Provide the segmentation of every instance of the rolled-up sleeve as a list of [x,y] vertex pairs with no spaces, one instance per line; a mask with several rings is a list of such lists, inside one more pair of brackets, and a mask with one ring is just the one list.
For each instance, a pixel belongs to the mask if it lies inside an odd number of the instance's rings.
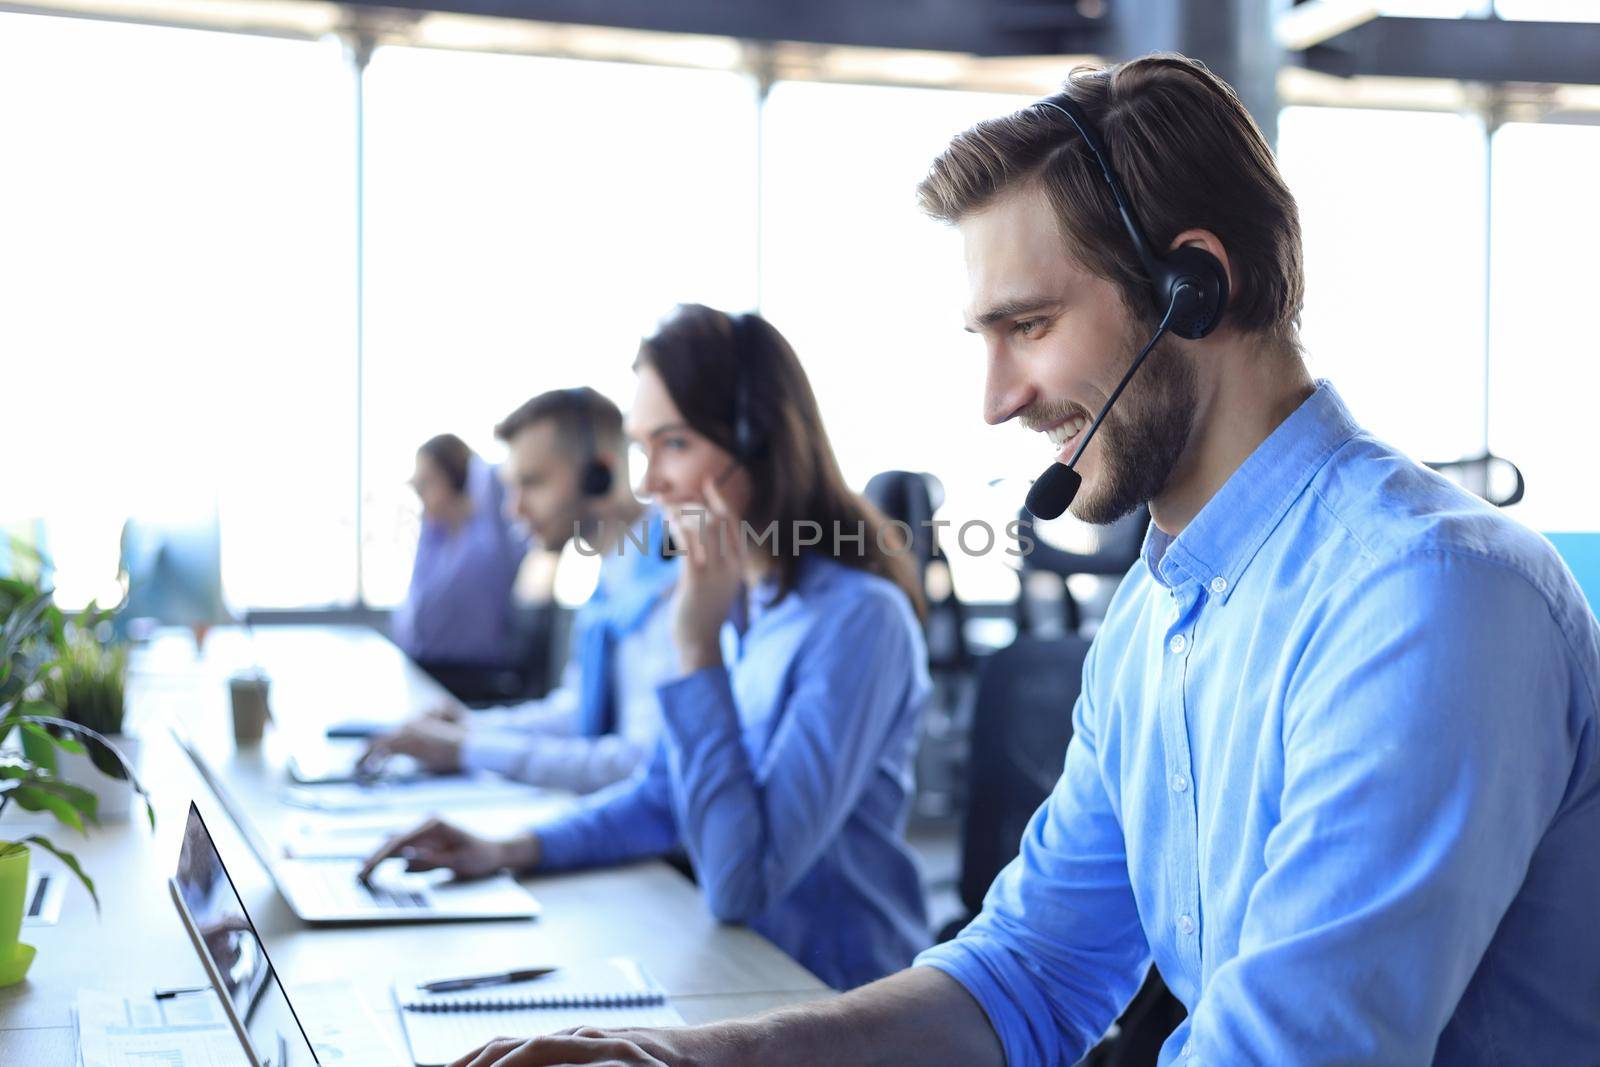
[[961,983],[982,1007],[1001,1042],[1009,1065],[1071,1065],[1097,1042],[1138,987],[1150,955],[1131,889],[1123,831],[1098,764],[1097,726],[1089,696],[1094,654],[1092,649],[1085,666],[1085,687],[1073,710],[1074,734],[1066,755],[1064,773],[1025,831],[1018,857],[996,877],[979,916],[956,939],[923,952],[915,963],[941,970]]

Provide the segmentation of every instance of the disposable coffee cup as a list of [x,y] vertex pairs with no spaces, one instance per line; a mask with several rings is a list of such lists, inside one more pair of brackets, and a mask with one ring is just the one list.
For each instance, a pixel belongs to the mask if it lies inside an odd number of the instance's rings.
[[236,674],[230,677],[229,682],[235,741],[239,743],[255,743],[262,739],[266,722],[270,716],[268,701],[269,680],[266,675],[258,671],[249,671]]

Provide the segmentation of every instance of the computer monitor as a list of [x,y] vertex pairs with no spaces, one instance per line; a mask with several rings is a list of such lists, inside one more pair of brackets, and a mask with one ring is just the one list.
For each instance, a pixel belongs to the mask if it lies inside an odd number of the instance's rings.
[[168,883],[176,907],[252,1067],[302,1067],[321,1063],[277,976],[261,940],[195,804],[191,803],[176,874]]

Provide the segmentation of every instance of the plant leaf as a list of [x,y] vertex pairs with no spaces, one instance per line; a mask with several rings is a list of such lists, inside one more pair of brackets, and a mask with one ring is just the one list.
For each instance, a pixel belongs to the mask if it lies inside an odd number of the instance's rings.
[[21,784],[8,791],[10,798],[25,810],[34,811],[47,811],[55,815],[60,822],[87,835],[82,815],[68,800],[44,788],[45,782],[35,781],[26,784]]
[[41,715],[26,717],[26,721],[55,727],[87,739],[97,741],[114,757],[120,766],[127,781],[131,783],[136,793],[149,802],[149,794],[137,777],[132,766],[106,736],[92,729],[62,718]]
[[25,641],[36,635],[38,624],[51,606],[50,594],[42,593],[18,606],[6,621],[3,633],[0,633],[0,661],[10,662]]
[[76,809],[92,821],[97,821],[98,795],[89,789],[54,777],[36,777],[31,783],[67,800]]
[[81,755],[86,754],[86,748],[82,743],[71,737],[52,734],[41,725],[34,721],[22,720],[20,724],[22,730],[31,735],[49,742],[65,751]]
[[94,883],[83,869],[74,855],[58,848],[49,840],[39,835],[30,835],[22,839],[23,843],[34,844],[51,853],[74,873],[89,893],[93,902],[98,916],[100,912],[100,903]]

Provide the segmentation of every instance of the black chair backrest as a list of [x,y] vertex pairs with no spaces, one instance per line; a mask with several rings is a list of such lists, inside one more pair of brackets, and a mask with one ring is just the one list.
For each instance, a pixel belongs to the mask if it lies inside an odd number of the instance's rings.
[[1095,528],[1096,544],[1094,551],[1085,553],[1067,551],[1046,543],[1037,533],[1033,516],[1024,508],[1019,514],[1020,533],[1034,539],[1034,549],[1021,559],[1024,571],[1048,571],[1064,578],[1078,574],[1121,577],[1139,557],[1149,520],[1148,508],[1141,506],[1127,516],[1109,525]]
[[1508,507],[1521,501],[1525,492],[1525,482],[1521,470],[1508,459],[1486,452],[1481,455],[1450,461],[1430,462],[1426,465],[1497,507]]
[[942,485],[934,475],[900,470],[890,470],[872,476],[862,494],[889,519],[905,523],[911,529],[912,539],[910,550],[917,560],[919,575],[925,571],[929,563],[942,557],[929,522],[942,502],[943,492]]
[[976,914],[994,877],[1017,855],[1026,824],[1053,789],[1062,772],[1065,753],[1072,734],[1071,713],[1081,686],[1081,673],[1089,642],[1074,635],[1046,639],[1023,637],[987,658],[980,672],[971,731],[968,804],[962,835],[962,865],[959,888],[961,900],[971,914]]
[[[1088,552],[1069,551],[1048,543],[1040,535],[1033,517],[1024,507],[1019,514],[1019,535],[1033,540],[1032,550],[1021,558],[1022,581],[1014,611],[1020,633],[1032,632],[1034,620],[1028,608],[1029,574],[1048,573],[1061,579],[1061,623],[1066,632],[1077,632],[1084,623],[1084,609],[1064,583],[1072,575],[1084,574],[1118,579],[1138,560],[1149,521],[1148,509],[1142,506],[1127,516],[1108,525],[1094,528],[1094,549]],[[1078,522],[1072,518],[1062,522]]]
[[[931,521],[944,498],[942,483],[932,474],[894,470],[879,473],[869,480],[863,494],[888,519],[904,523],[910,528],[912,540],[909,549],[915,559],[920,585],[928,599],[925,627],[930,667],[936,671],[961,671],[968,665],[969,653],[964,636],[965,610],[948,582],[948,561],[938,544]],[[943,586],[950,592],[937,597],[930,593],[929,570],[936,567],[945,569]]]

